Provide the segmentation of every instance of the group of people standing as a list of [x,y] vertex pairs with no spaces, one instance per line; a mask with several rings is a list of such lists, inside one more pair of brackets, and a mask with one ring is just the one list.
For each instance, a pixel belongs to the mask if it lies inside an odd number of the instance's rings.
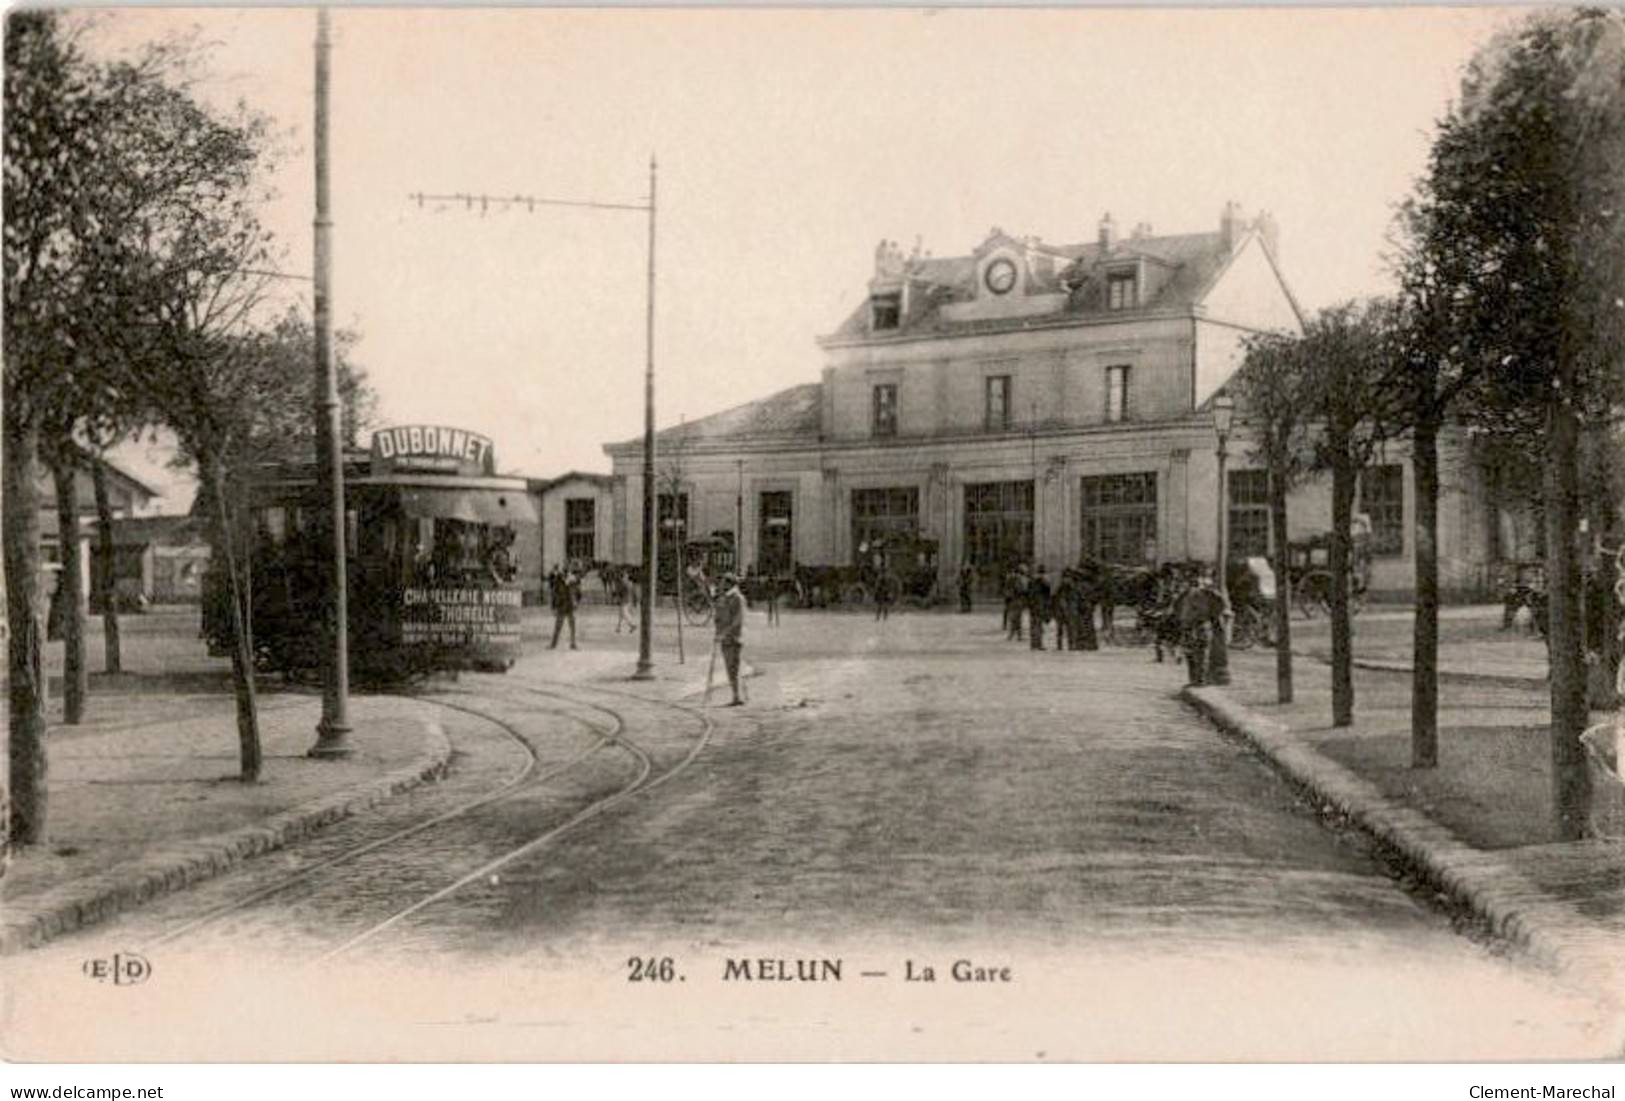
[[1069,567],[1062,570],[1058,580],[1052,585],[1045,565],[1021,563],[1006,573],[1003,586],[1006,639],[1019,640],[1025,636],[1033,650],[1044,650],[1048,623],[1055,623],[1055,649],[1060,650],[1099,650],[1094,616],[1099,590],[1082,568]]

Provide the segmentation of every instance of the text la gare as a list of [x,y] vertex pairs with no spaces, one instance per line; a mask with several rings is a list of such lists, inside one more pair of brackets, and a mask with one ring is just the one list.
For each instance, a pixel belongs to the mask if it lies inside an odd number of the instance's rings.
[[[947,976],[951,981],[966,983],[1013,983],[1013,969],[1007,965],[991,965],[979,964],[965,958],[954,961],[947,971]],[[911,960],[905,960],[903,980],[917,982],[938,982],[936,966]]]

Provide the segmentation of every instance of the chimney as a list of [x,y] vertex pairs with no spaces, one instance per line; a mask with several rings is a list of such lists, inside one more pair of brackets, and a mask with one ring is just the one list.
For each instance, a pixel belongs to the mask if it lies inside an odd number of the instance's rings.
[[1109,252],[1116,242],[1115,224],[1111,215],[1108,211],[1099,222],[1098,240],[1102,252]]
[[1266,211],[1260,213],[1254,221],[1254,228],[1258,232],[1270,255],[1278,264],[1280,260],[1279,229],[1273,215]]
[[1147,222],[1139,222],[1135,226],[1131,233],[1131,239],[1139,240],[1151,237],[1153,234],[1153,228],[1151,224]]
[[1233,250],[1240,241],[1243,229],[1242,212],[1239,204],[1232,200],[1226,203],[1221,217],[1220,232],[1224,247],[1228,250]]

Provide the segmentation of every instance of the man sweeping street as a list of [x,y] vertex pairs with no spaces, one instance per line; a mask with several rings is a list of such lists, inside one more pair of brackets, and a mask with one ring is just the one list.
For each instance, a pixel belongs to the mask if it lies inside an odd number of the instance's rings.
[[742,633],[746,608],[746,602],[734,574],[728,573],[721,578],[722,593],[717,597],[714,607],[714,622],[716,641],[722,652],[732,695],[730,706],[743,706],[740,685],[740,666],[742,647]]

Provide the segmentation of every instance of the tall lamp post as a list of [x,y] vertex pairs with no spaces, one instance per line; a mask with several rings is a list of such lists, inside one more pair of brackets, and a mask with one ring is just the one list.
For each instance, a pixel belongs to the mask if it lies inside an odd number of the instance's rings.
[[1212,406],[1213,425],[1217,441],[1216,520],[1217,546],[1215,560],[1215,587],[1224,599],[1226,615],[1222,628],[1214,633],[1210,654],[1209,682],[1218,685],[1230,684],[1228,665],[1229,598],[1227,582],[1227,527],[1228,499],[1226,479],[1227,446],[1233,424],[1235,402],[1223,388],[1213,397]]

